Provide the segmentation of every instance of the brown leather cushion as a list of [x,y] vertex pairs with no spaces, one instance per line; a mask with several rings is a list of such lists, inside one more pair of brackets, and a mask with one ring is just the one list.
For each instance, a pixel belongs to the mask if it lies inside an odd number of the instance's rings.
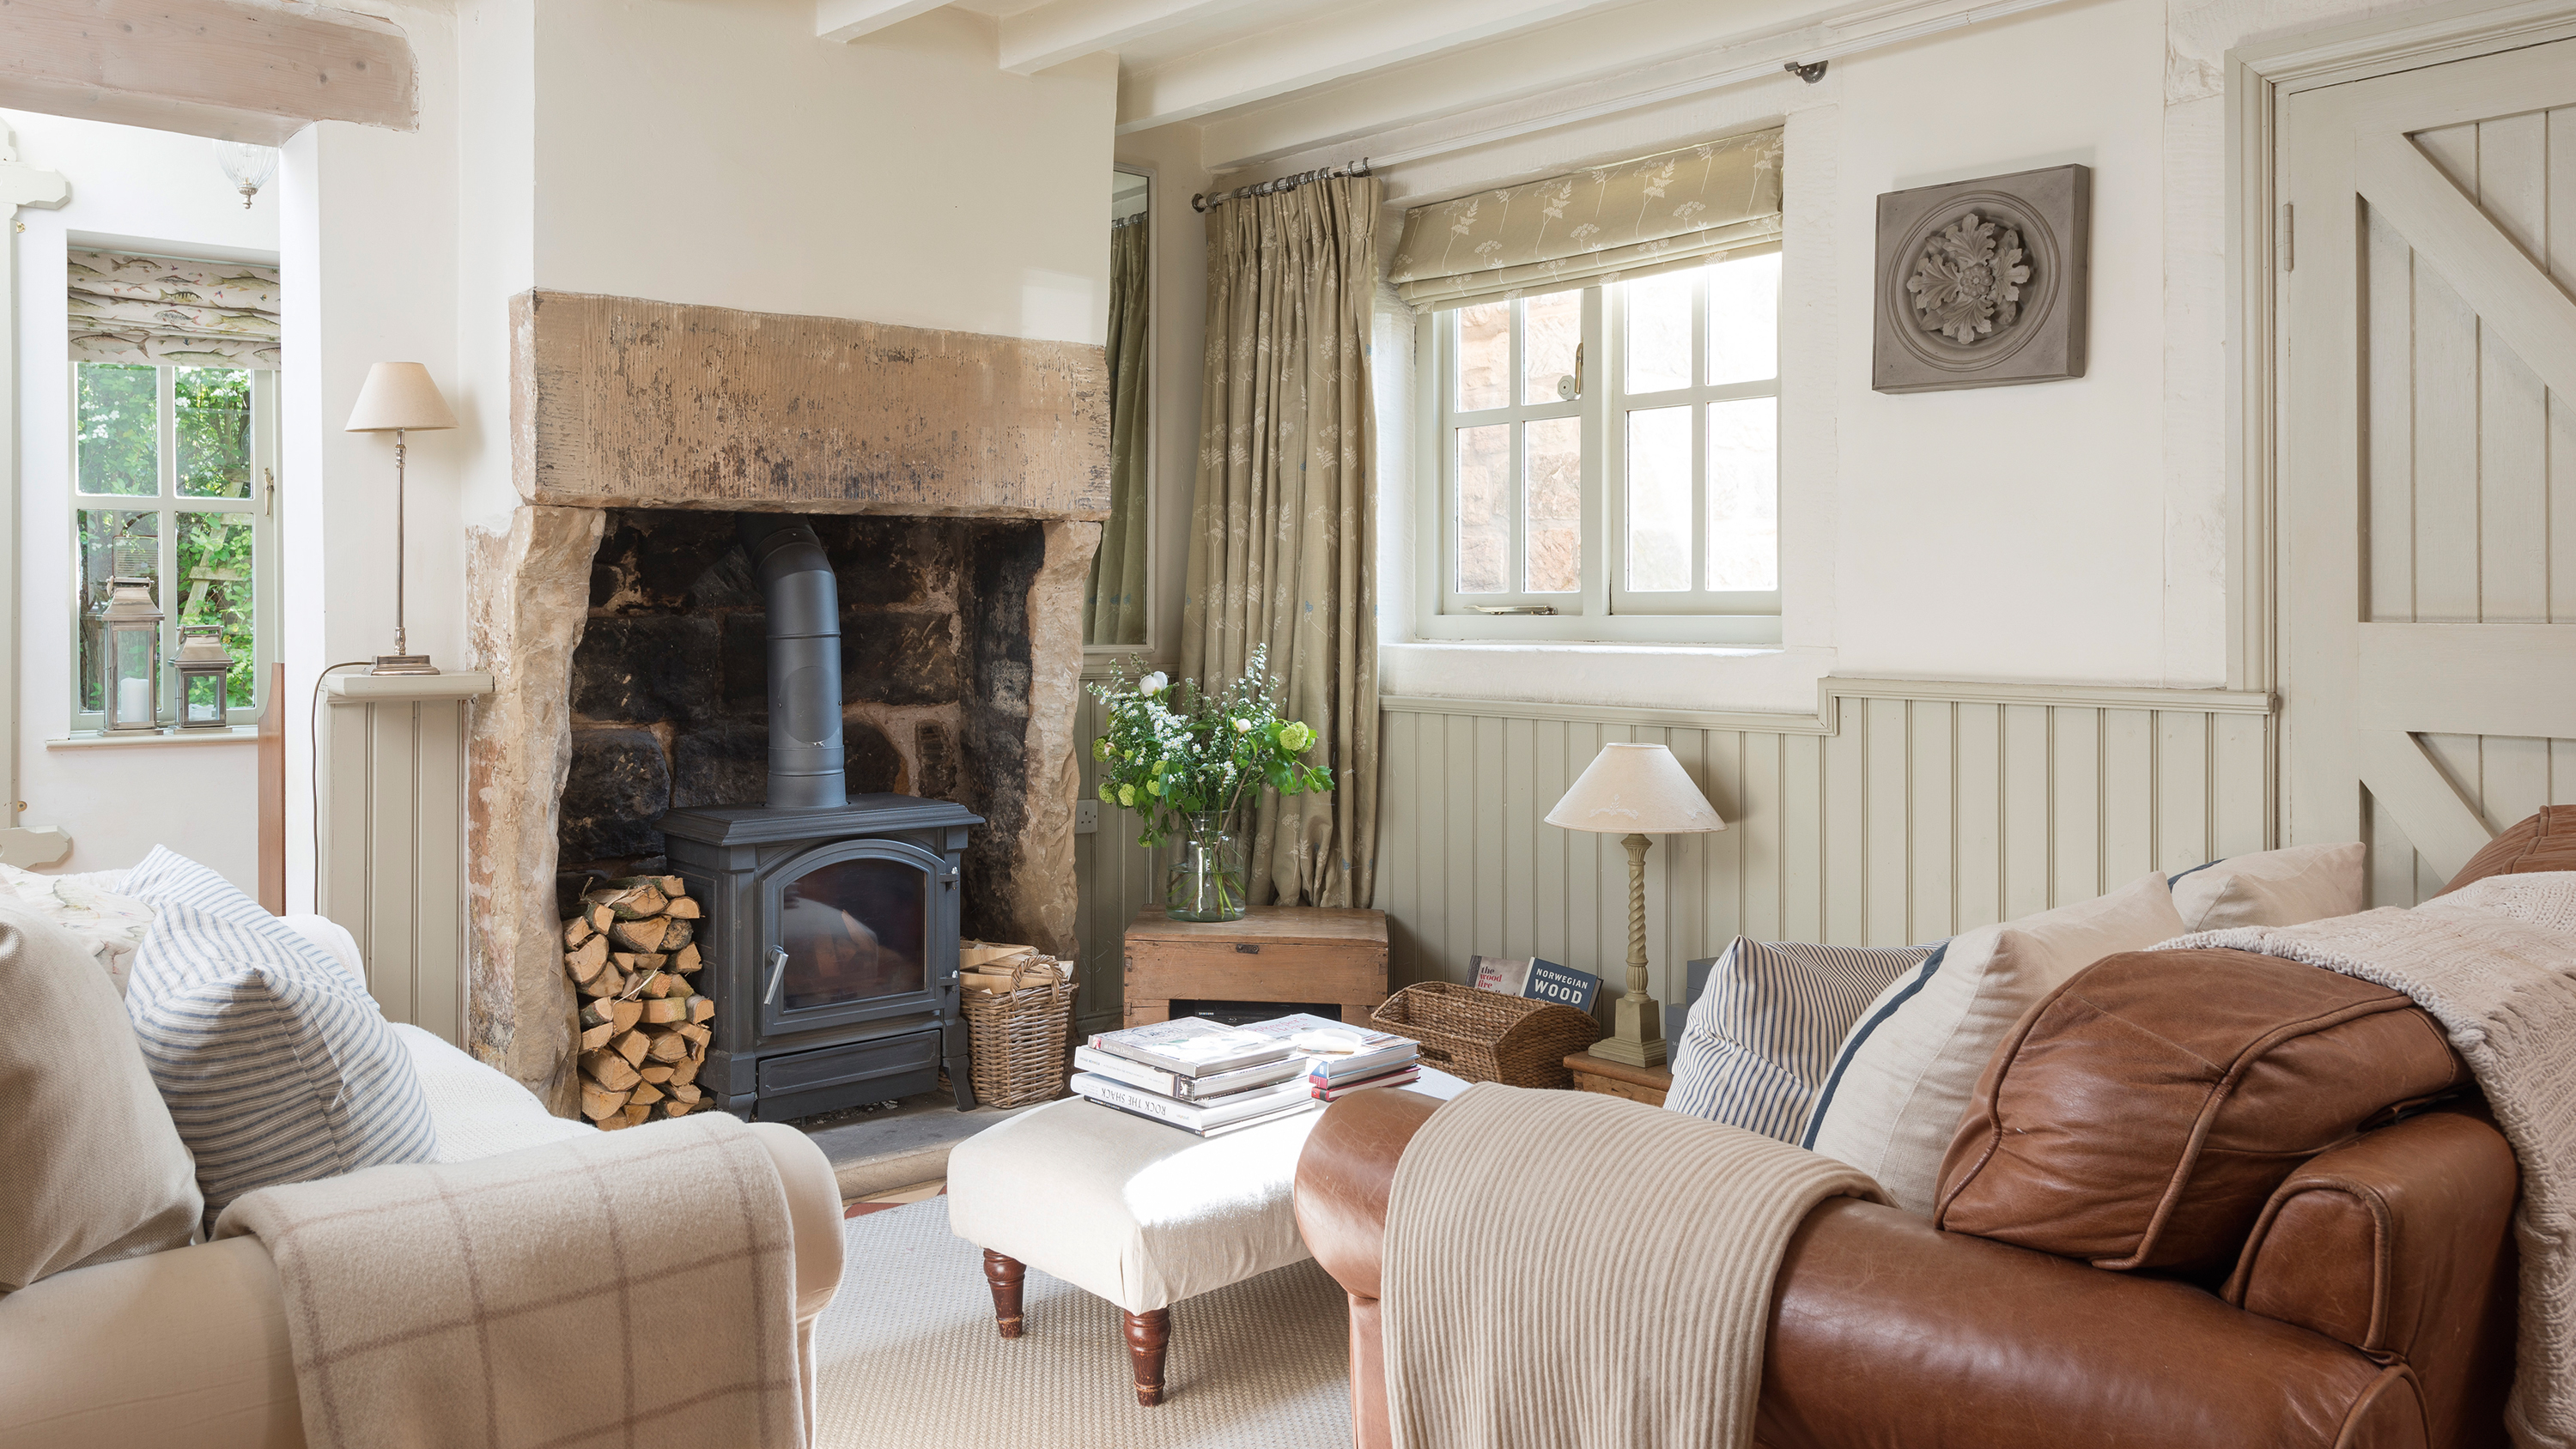
[[2541,872],[2576,871],[2576,805],[2544,806],[2538,813],[2505,830],[2479,851],[2441,893],[2446,894],[2493,875]]
[[1943,1163],[1937,1225],[2115,1269],[2217,1270],[2231,1264],[2273,1190],[2311,1155],[2344,1142],[2395,1107],[2460,1090],[2468,1074],[2434,1022],[2402,994],[2304,964],[2227,949],[2114,954],[2080,973],[2028,1012],[1990,1061]]

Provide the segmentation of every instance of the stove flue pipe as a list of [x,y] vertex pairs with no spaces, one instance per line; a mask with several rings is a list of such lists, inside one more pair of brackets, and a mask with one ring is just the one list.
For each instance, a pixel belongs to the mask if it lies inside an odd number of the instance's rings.
[[741,513],[737,532],[763,592],[767,619],[767,674],[770,711],[767,806],[782,809],[842,807],[847,804],[837,592],[831,564],[808,520],[796,515]]

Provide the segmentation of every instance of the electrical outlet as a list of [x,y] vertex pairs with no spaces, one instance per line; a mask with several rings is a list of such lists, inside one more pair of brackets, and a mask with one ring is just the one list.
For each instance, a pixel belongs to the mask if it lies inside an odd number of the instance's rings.
[[1097,800],[1080,800],[1075,803],[1074,831],[1077,835],[1097,833],[1100,804]]

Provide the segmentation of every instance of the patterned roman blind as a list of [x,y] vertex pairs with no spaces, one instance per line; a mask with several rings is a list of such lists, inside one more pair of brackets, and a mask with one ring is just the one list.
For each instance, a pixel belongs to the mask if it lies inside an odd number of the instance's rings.
[[77,361],[269,368],[281,365],[278,269],[250,264],[191,261],[109,252],[73,250],[67,256],[70,356]]
[[1630,278],[1701,263],[1721,253],[1775,242],[1780,234],[1782,130],[1773,128],[1503,189],[1483,191],[1409,210],[1389,276],[1403,300],[1417,307],[1448,308],[1505,297]]

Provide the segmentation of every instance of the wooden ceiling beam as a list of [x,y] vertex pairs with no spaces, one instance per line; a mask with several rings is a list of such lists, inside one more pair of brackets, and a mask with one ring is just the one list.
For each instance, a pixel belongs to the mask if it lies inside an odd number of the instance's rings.
[[1052,0],[1033,9],[1001,19],[999,57],[1002,70],[1027,76],[1100,51],[1118,51],[1140,39],[1206,18],[1247,8],[1258,0]]
[[335,120],[408,131],[418,127],[415,58],[402,29],[386,20],[349,11],[277,0],[8,0],[6,44],[0,46],[0,106],[270,145],[280,144],[313,120]]

